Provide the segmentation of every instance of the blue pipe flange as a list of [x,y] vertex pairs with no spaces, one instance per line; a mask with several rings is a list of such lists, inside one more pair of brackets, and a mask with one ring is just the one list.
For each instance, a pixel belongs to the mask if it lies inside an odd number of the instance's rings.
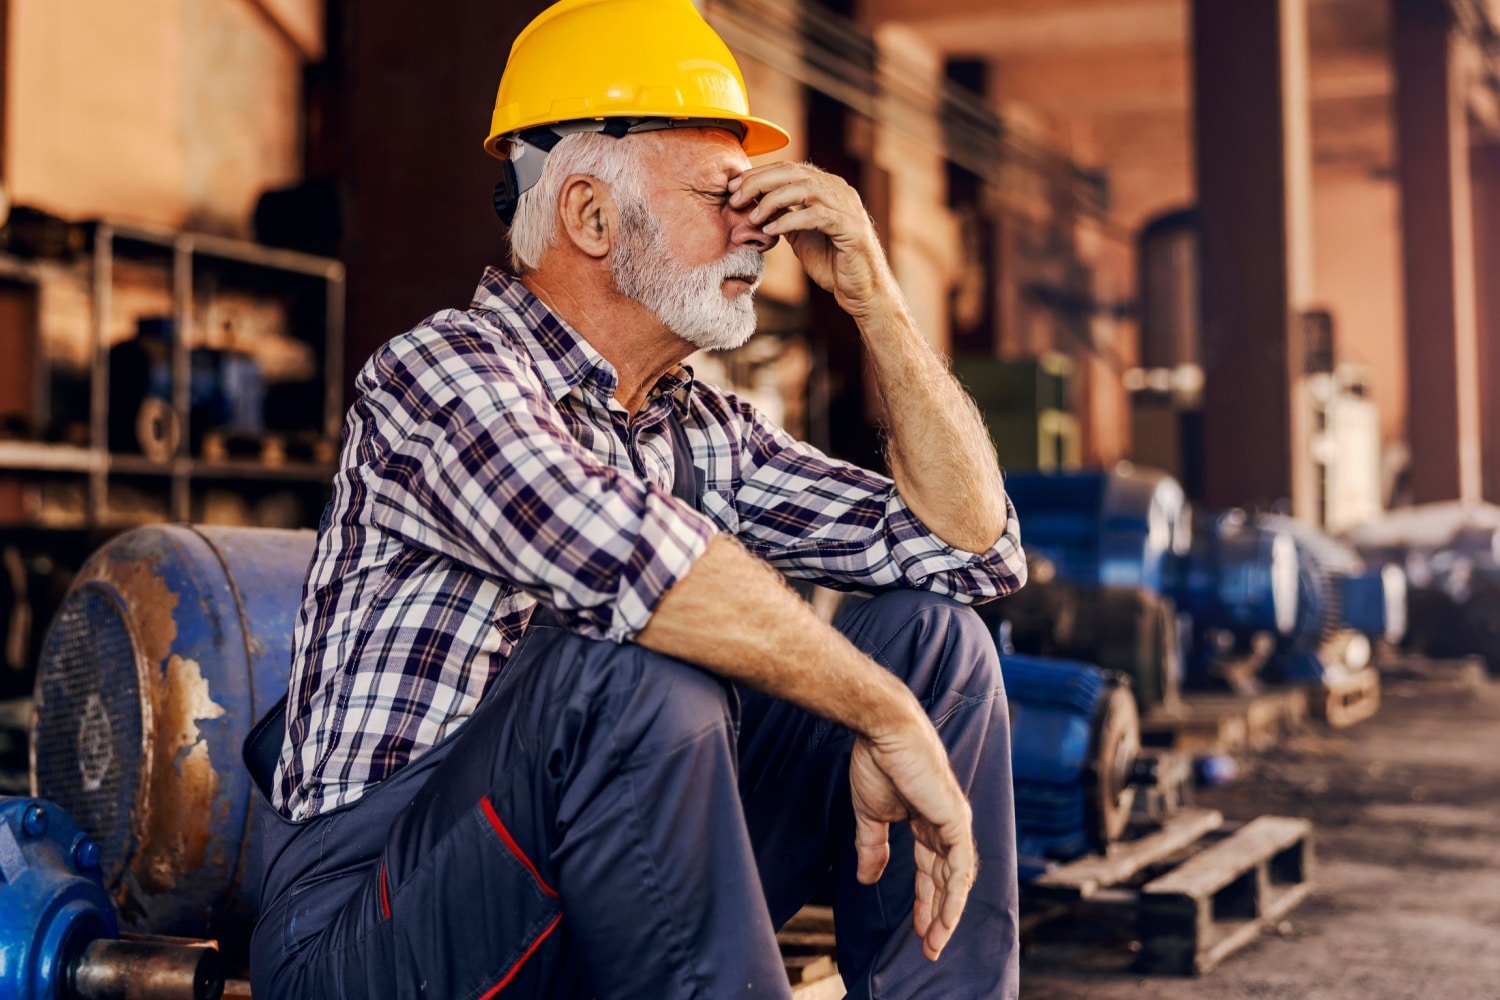
[[64,995],[70,966],[94,939],[117,937],[117,922],[102,880],[99,845],[63,811],[47,801],[25,797],[0,797],[0,996],[22,1000],[50,1000]]

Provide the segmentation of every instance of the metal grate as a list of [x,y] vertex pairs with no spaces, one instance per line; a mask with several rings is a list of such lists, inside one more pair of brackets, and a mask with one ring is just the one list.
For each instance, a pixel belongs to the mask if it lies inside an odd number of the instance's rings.
[[111,593],[97,586],[83,586],[67,596],[49,632],[40,659],[36,700],[35,771],[39,795],[57,803],[100,843],[106,887],[115,888],[133,849],[131,821],[143,766],[143,721],[134,645],[120,605]]

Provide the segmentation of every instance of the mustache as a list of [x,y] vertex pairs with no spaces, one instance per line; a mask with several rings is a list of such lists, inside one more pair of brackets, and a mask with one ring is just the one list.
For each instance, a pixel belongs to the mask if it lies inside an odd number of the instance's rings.
[[714,286],[729,278],[738,278],[749,281],[753,293],[765,275],[766,264],[763,255],[750,247],[740,247],[731,251],[718,261],[703,268],[712,276]]

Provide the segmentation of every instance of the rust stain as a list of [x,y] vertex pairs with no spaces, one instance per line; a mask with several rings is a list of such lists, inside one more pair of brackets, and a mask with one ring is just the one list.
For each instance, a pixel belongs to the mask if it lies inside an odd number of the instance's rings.
[[163,676],[153,685],[152,698],[156,748],[151,761],[150,806],[141,817],[141,849],[134,866],[141,888],[150,894],[174,889],[180,878],[195,875],[207,858],[219,781],[197,721],[223,717],[225,709],[214,702],[198,661],[171,654]]
[[125,604],[147,662],[154,667],[168,658],[177,634],[175,611],[179,601],[178,594],[170,590],[154,559],[111,559],[98,559],[88,575],[114,587]]

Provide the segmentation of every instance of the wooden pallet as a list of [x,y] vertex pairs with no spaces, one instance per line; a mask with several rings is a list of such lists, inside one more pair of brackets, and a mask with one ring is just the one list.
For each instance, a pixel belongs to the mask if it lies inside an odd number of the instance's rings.
[[1107,955],[1127,942],[1136,953],[1135,970],[1155,974],[1191,975],[1204,972],[1249,943],[1303,900],[1312,889],[1313,847],[1309,821],[1266,816],[1233,829],[1225,828],[1217,811],[1187,808],[1154,835],[1114,845],[1107,855],[1087,857],[1060,867],[1022,887],[1022,932],[1034,948],[1065,942],[1065,947]]
[[1138,753],[1136,768],[1147,772],[1153,777],[1149,783],[1137,783],[1128,825],[1138,831],[1154,831],[1193,803],[1195,784],[1192,755],[1181,751],[1147,748]]
[[1180,853],[1223,825],[1223,815],[1214,809],[1186,808],[1165,822],[1159,830],[1133,840],[1121,841],[1111,845],[1105,854],[1088,856],[1056,867],[1023,886],[1023,894],[1031,901],[1069,903],[1094,897],[1102,890],[1127,884],[1140,873]]
[[1337,728],[1348,727],[1372,717],[1379,710],[1381,685],[1379,671],[1371,667],[1353,672],[1344,677],[1308,689],[1308,702],[1312,715]]
[[831,907],[807,906],[794,916],[777,935],[794,1000],[838,1000],[846,994],[834,960],[835,948],[834,919]]
[[1142,740],[1145,745],[1188,751],[1217,751],[1247,748],[1258,749],[1273,745],[1288,731],[1303,722],[1308,714],[1308,695],[1304,688],[1292,688],[1251,696],[1224,694],[1201,694],[1184,696],[1177,708],[1155,710],[1142,721]]
[[1310,894],[1314,864],[1312,826],[1306,819],[1266,816],[1256,819],[1139,889],[1137,931],[1141,947],[1138,967],[1144,972],[1190,976],[1205,972],[1258,937],[1262,930],[1275,924]]

